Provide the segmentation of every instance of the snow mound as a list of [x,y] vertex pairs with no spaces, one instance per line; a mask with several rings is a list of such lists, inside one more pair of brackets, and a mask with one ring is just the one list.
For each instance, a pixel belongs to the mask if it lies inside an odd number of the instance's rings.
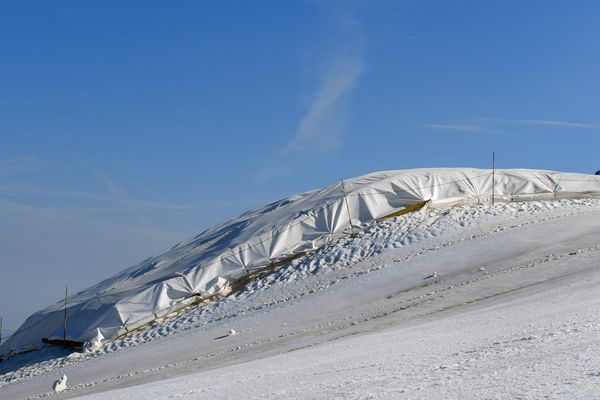
[[[429,207],[446,207],[455,205],[488,203],[492,200],[505,202],[514,201],[569,199],[600,196],[600,176],[532,170],[487,170],[463,169],[425,169],[378,172],[351,179],[320,189],[289,197],[247,212],[238,217],[212,228],[189,240],[179,244],[164,253],[148,259],[70,298],[67,311],[69,316],[69,338],[88,342],[99,335],[113,339],[201,300],[229,292],[231,285],[268,268],[307,253],[342,237],[370,226],[377,220],[426,202]],[[15,349],[39,343],[42,337],[62,337],[63,313],[61,301],[34,314],[0,347],[0,354],[7,354]]]
[[[98,347],[82,353],[63,354],[52,348],[25,355],[32,358],[27,362],[16,357],[0,365],[0,390],[18,390],[19,384],[29,393],[40,393],[31,387],[33,378],[62,369],[72,380],[75,391],[110,382],[138,377],[149,372],[195,365],[231,352],[242,352],[282,338],[292,338],[325,330],[344,332],[346,328],[400,309],[403,319],[410,319],[413,312],[408,304],[430,304],[421,310],[429,315],[435,307],[446,309],[455,290],[484,284],[478,297],[488,298],[500,281],[515,289],[529,285],[537,279],[543,279],[549,264],[597,254],[593,235],[583,228],[582,220],[592,227],[598,219],[600,199],[568,200],[467,205],[445,209],[427,209],[374,223],[357,234],[341,237],[301,258],[291,260],[279,268],[265,271],[254,280],[227,298],[156,320],[152,324],[125,337],[99,343]],[[106,378],[84,372],[87,360],[107,364]],[[114,376],[114,365],[123,365],[123,360],[114,357],[128,357],[129,372]],[[535,269],[536,278],[523,279],[520,272]],[[445,302],[429,303],[435,297],[446,298]],[[562,273],[571,274],[574,268],[562,268]],[[154,365],[150,354],[159,355]]]

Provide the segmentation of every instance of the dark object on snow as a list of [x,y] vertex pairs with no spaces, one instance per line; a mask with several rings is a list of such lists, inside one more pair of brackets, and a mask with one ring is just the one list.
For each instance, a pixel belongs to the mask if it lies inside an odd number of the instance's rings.
[[82,348],[84,344],[83,342],[70,340],[54,339],[42,338],[42,342],[46,344],[57,345],[69,348]]
[[599,170],[597,171],[596,171],[595,175],[600,175],[600,170]]

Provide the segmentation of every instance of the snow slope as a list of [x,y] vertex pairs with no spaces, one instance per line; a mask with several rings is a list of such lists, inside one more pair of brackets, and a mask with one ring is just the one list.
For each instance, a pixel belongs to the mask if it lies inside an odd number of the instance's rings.
[[477,306],[465,306],[458,312],[451,310],[443,315],[391,328],[382,327],[369,333],[257,360],[132,387],[83,397],[88,400],[113,399],[233,399],[244,393],[244,398],[259,399],[518,399],[532,398],[600,399],[600,370],[598,350],[600,332],[598,287],[600,273],[589,271],[538,287],[517,291],[499,301],[482,300]]
[[[324,188],[289,197],[250,211],[206,231],[193,238],[127,269],[69,298],[67,311],[69,318],[67,338],[88,342],[98,334],[112,339],[132,331],[188,305],[222,292],[260,271],[318,248],[354,230],[364,228],[383,217],[427,202],[428,207],[446,207],[450,205],[486,203],[493,198],[497,201],[551,200],[593,197],[600,198],[600,177],[592,175],[521,169],[491,170],[464,168],[420,169],[376,172],[337,183]],[[0,356],[31,345],[38,346],[43,338],[63,338],[63,302],[58,302],[34,314],[0,346]]]
[[[600,398],[597,388],[600,377],[598,294],[600,287],[600,201],[591,199],[459,206],[455,208],[426,210],[377,223],[358,236],[341,239],[265,275],[228,298],[158,321],[155,326],[104,346],[100,351],[62,356],[50,349],[32,354],[30,360],[17,357],[0,366],[0,399],[50,397],[51,383],[64,373],[69,377],[69,389],[55,398],[83,396],[87,398],[233,398],[242,393],[248,398],[545,398]],[[227,336],[228,330],[236,329],[237,335]]]

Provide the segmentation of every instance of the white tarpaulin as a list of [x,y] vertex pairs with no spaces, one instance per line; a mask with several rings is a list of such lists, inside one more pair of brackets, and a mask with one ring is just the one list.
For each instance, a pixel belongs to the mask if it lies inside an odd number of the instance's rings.
[[[421,169],[378,172],[351,179],[320,189],[289,197],[247,212],[236,218],[214,227],[187,241],[179,244],[164,253],[148,259],[70,298],[68,302],[68,339],[87,341],[101,333],[107,339],[140,326],[199,297],[209,297],[220,290],[229,282],[235,282],[274,263],[319,247],[338,235],[348,233],[351,227],[363,227],[382,217],[427,200],[432,207],[443,207],[461,204],[490,202],[493,196],[496,201],[518,201],[592,197],[600,197],[600,176],[531,170],[490,170],[460,168],[456,169]],[[0,348],[0,355],[12,349],[39,343],[42,337],[63,337],[63,303],[58,303],[32,315]]]

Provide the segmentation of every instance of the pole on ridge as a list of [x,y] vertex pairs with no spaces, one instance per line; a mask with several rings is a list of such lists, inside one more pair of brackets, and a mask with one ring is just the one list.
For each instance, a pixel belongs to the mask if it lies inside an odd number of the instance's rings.
[[68,286],[66,286],[65,289],[64,311],[64,323],[63,336],[63,340],[66,340],[67,328],[67,306],[68,290]]
[[2,318],[0,315],[0,345],[2,342]]
[[495,202],[495,152],[493,152],[492,155],[492,204],[496,203]]

